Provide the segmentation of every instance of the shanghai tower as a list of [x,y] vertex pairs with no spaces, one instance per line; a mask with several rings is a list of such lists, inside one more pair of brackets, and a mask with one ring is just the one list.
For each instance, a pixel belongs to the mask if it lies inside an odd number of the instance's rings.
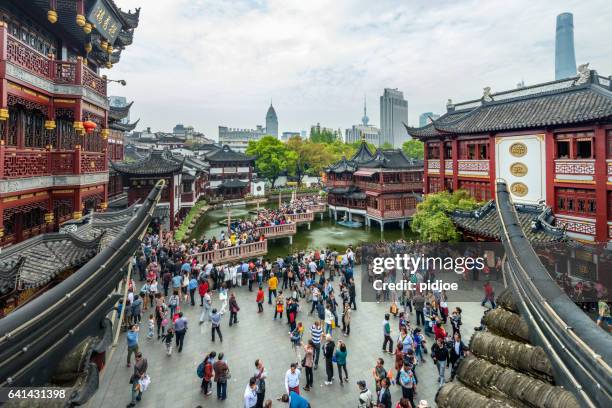
[[576,63],[574,45],[573,20],[573,15],[570,13],[562,13],[557,16],[556,23],[555,59],[555,79],[557,80],[575,76],[576,74]]

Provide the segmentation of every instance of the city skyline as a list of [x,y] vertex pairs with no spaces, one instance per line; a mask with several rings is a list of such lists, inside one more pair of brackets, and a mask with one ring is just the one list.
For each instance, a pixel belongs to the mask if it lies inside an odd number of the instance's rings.
[[[578,64],[589,62],[591,67],[601,72],[612,72],[612,52],[605,47],[607,13],[605,3],[555,2],[530,3],[472,2],[448,3],[443,7],[382,1],[378,3],[337,1],[332,5],[319,1],[295,4],[278,1],[240,1],[226,4],[210,1],[148,2],[132,49],[112,71],[102,70],[113,79],[125,79],[129,84],[123,88],[112,83],[110,92],[135,101],[131,117],[141,118],[140,126],[150,126],[154,129],[170,129],[177,122],[189,123],[209,137],[216,138],[218,126],[224,123],[246,128],[262,123],[262,115],[272,98],[280,119],[278,132],[309,129],[311,124],[319,122],[328,127],[345,129],[360,121],[364,94],[370,102],[377,100],[385,88],[397,88],[403,92],[410,106],[408,123],[417,126],[419,113],[430,111],[444,113],[446,99],[465,100],[490,85],[493,92],[512,88],[523,79],[527,85],[554,79],[555,35],[556,15],[570,11],[574,16],[576,59]],[[124,9],[142,6],[142,0],[116,0]],[[372,105],[369,122],[380,126],[379,110]],[[165,82],[158,81],[167,72],[174,72]]]

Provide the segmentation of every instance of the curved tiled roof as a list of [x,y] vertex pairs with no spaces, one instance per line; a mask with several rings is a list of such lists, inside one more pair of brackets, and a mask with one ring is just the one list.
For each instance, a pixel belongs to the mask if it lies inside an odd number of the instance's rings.
[[130,109],[134,102],[132,101],[124,106],[118,107],[120,106],[115,106],[111,105],[109,109],[108,116],[109,114],[109,120],[118,121],[123,119],[127,117],[129,113]]
[[370,168],[389,168],[396,169],[419,168],[423,168],[423,162],[419,160],[415,160],[407,158],[401,149],[391,149],[387,150],[377,149],[376,153],[372,159],[368,161],[360,163],[359,167]]
[[113,129],[114,130],[125,132],[130,132],[134,130],[138,124],[140,120],[141,119],[139,119],[134,122],[125,124],[117,121],[115,122],[109,123],[109,128]]
[[358,164],[369,161],[370,160],[374,157],[374,155],[369,149],[366,142],[362,141],[357,151],[350,160],[350,161],[355,163]]
[[352,172],[356,171],[357,167],[355,163],[352,160],[350,161],[345,158],[344,155],[340,161],[333,164],[327,169],[328,172],[341,173],[348,172]]
[[412,137],[425,138],[450,134],[471,134],[528,129],[570,124],[577,124],[612,118],[612,89],[601,84],[599,78],[594,71],[590,71],[590,77],[581,81],[581,77],[538,85],[522,89],[491,94],[489,98],[467,102],[459,105],[466,108],[458,112],[451,111],[426,126],[419,128],[405,127]]
[[254,160],[254,158],[245,154],[232,150],[228,145],[224,145],[221,149],[214,150],[207,154],[206,155],[206,159],[209,161],[250,161]]
[[167,150],[154,150],[145,158],[136,162],[125,163],[125,162],[111,162],[111,166],[120,173],[134,175],[152,175],[173,174],[181,172],[184,163],[175,161]]

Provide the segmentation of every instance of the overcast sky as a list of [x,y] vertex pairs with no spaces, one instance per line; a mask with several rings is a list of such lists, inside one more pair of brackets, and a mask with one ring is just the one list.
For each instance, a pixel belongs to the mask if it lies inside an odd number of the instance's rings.
[[362,115],[364,94],[367,98],[370,122],[379,125],[379,98],[384,88],[400,88],[408,101],[410,124],[417,125],[419,113],[430,111],[443,114],[448,97],[457,102],[480,97],[484,86],[490,86],[494,92],[515,87],[523,79],[527,85],[554,79],[554,43],[556,14],[567,11],[573,13],[577,64],[588,62],[603,75],[612,75],[612,28],[612,8],[608,0],[588,1],[547,1],[515,0],[510,1],[296,0],[114,0],[123,10],[143,6],[133,42],[122,54],[121,60],[113,69],[104,71],[110,78],[127,80],[127,87],[112,86],[108,94],[124,95],[135,102],[131,110],[131,119],[141,118],[139,129],[149,126],[154,130],[170,131],[176,123],[189,124],[216,140],[219,125],[246,128],[265,123],[265,115],[271,98],[279,118],[279,132],[305,130],[317,122],[327,127],[344,129],[359,122]]

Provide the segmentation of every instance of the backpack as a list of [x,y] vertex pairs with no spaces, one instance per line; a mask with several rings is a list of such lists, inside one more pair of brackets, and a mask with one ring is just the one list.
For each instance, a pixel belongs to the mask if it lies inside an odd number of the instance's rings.
[[203,378],[204,376],[204,362],[201,362],[198,366],[196,372],[196,373],[199,378]]
[[169,300],[170,306],[176,307],[178,304],[178,297],[173,295]]

